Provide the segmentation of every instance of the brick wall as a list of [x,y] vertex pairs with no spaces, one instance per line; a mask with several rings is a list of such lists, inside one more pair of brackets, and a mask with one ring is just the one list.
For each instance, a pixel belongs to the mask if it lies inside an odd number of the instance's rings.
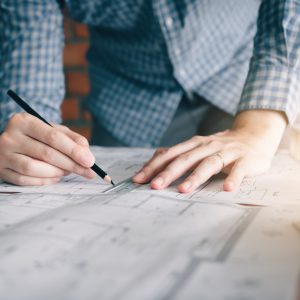
[[89,139],[90,137],[90,132],[91,118],[89,113],[84,108],[84,104],[85,98],[89,91],[89,82],[87,72],[87,63],[85,56],[88,47],[89,39],[87,27],[85,25],[77,23],[71,20],[65,15],[64,25],[65,35],[64,64],[64,68],[66,81],[66,97],[62,105],[62,109],[63,123],[73,130],[83,135]]

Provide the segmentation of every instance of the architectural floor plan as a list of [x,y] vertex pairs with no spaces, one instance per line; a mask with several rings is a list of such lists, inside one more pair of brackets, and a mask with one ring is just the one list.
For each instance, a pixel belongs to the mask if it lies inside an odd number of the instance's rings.
[[153,150],[137,149],[115,149],[93,148],[97,161],[118,183],[114,189],[96,179],[91,182],[71,174],[58,184],[45,187],[17,187],[4,183],[0,184],[0,300],[81,299],[90,300],[103,299],[158,300],[177,299],[240,300],[249,299],[296,300],[300,259],[300,166],[284,150],[277,155],[269,172],[256,178],[246,179],[236,193],[226,193],[222,191],[222,177],[216,177],[191,194],[178,194],[175,185],[163,191],[152,191],[148,185],[133,184],[129,179],[152,154]]

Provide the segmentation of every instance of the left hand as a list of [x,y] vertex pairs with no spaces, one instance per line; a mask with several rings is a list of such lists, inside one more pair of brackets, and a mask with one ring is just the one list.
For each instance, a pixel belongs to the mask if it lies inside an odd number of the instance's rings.
[[152,157],[134,177],[133,180],[138,183],[145,183],[151,181],[151,187],[155,189],[162,189],[167,187],[173,182],[188,172],[192,171],[183,182],[178,185],[179,192],[185,193],[194,191],[194,190],[214,175],[223,172],[228,174],[223,185],[225,191],[232,191],[239,187],[244,177],[253,176],[261,173],[267,170],[270,166],[273,156],[277,149],[287,122],[284,113],[267,110],[253,111],[244,111],[237,116],[232,129],[209,136],[195,136],[189,140],[169,148],[162,148],[157,150]]

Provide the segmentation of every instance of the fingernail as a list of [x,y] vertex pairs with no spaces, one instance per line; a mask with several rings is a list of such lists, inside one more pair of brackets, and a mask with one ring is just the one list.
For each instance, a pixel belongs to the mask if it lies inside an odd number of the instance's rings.
[[84,164],[86,164],[88,166],[92,166],[94,164],[95,160],[93,155],[89,152],[84,151],[82,157]]
[[229,181],[226,183],[228,188],[231,190],[233,190],[235,187],[235,183],[233,181]]
[[145,178],[145,173],[143,172],[141,172],[137,174],[134,176],[135,181],[136,180],[144,180]]
[[153,180],[153,184],[158,185],[156,186],[161,186],[162,185],[164,181],[162,177],[159,177]]
[[184,190],[188,190],[191,186],[192,185],[190,181],[185,181],[182,185],[182,187]]

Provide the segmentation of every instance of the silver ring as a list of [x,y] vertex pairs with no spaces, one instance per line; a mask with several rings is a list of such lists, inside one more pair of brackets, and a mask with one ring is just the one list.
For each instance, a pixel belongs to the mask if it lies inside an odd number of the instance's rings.
[[223,156],[219,153],[221,152],[218,152],[213,155],[220,157],[219,158],[221,159],[222,165],[222,171],[225,167],[225,164]]

